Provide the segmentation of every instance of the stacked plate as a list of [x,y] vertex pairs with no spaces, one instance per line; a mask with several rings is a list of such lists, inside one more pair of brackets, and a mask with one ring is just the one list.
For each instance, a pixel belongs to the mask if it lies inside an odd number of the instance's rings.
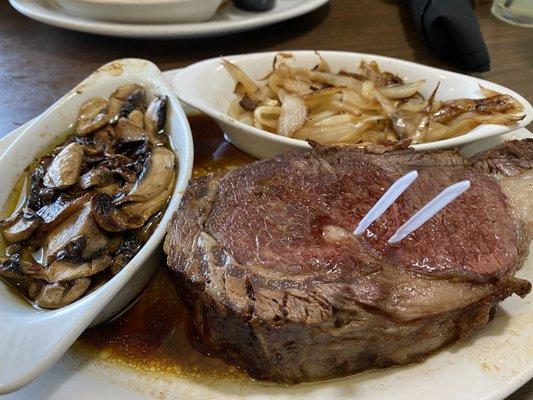
[[114,36],[140,38],[188,38],[214,36],[253,29],[305,14],[328,2],[328,0],[277,0],[275,8],[265,12],[249,12],[236,8],[231,2],[222,0],[54,0],[9,0],[13,7],[23,14],[35,20],[55,26],[84,32]]

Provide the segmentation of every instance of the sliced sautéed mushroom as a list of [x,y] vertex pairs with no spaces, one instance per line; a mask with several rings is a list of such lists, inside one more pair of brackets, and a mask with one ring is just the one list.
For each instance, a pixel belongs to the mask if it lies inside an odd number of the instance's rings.
[[53,309],[68,305],[113,277],[130,261],[148,239],[158,224],[173,192],[176,176],[176,158],[165,132],[167,99],[163,96],[157,96],[148,104],[144,87],[133,83],[119,87],[109,98],[93,98],[84,103],[80,109],[72,135],[45,155],[37,159],[24,173],[22,191],[11,195],[19,197],[18,205],[8,216],[0,221],[0,229],[7,247],[0,254],[0,276],[16,286],[35,306]]

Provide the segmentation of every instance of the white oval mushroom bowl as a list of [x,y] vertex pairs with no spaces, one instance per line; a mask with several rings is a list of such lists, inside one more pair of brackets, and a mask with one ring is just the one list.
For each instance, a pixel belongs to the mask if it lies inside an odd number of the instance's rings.
[[[508,126],[484,123],[461,135],[442,140],[412,145],[417,150],[431,150],[457,147],[489,137],[509,132],[525,126],[533,120],[533,108],[527,100],[515,92],[500,85],[477,78],[388,57],[359,53],[331,51],[317,51],[334,72],[344,69],[352,72],[361,61],[368,63],[375,61],[383,71],[391,72],[408,82],[425,80],[419,92],[427,99],[439,83],[436,99],[447,100],[464,98],[475,99],[483,97],[482,88],[511,96],[522,105],[522,119]],[[231,103],[237,96],[235,92],[236,82],[222,64],[222,58],[219,57],[194,64],[184,69],[173,78],[172,86],[180,100],[214,119],[225,133],[227,139],[242,150],[258,158],[270,157],[289,149],[307,149],[311,147],[306,141],[269,132],[244,123],[230,116],[228,112]],[[248,76],[261,85],[261,81],[272,71],[273,60],[279,52],[254,53],[252,54],[223,57],[241,68]],[[311,69],[319,65],[320,59],[315,51],[284,51],[283,54],[290,54],[291,58],[284,61],[289,65]]]
[[35,308],[4,282],[0,280],[0,329],[2,339],[0,345],[0,394],[15,390],[30,382],[55,362],[88,326],[99,324],[114,316],[130,303],[150,279],[161,262],[160,244],[165,234],[167,225],[173,212],[177,209],[191,174],[193,162],[193,146],[189,124],[177,98],[157,67],[149,61],[138,59],[123,59],[106,64],[83,81],[37,118],[13,141],[0,159],[0,178],[2,185],[0,192],[0,204],[4,207],[13,188],[22,172],[33,162],[53,145],[63,140],[65,132],[71,130],[81,106],[89,99],[96,97],[108,97],[120,86],[127,84],[137,84],[143,87],[148,101],[158,96],[166,96],[167,102],[165,130],[177,160],[175,164],[176,182],[166,209],[159,223],[149,238],[124,268],[105,283],[74,302],[61,308],[52,310]]

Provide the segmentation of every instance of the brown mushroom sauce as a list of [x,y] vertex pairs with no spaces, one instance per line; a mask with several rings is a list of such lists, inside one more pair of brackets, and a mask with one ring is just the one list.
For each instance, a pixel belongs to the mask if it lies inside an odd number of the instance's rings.
[[5,247],[0,255],[0,276],[19,289],[21,293],[37,307],[54,309],[68,305],[101,285],[115,275],[130,261],[152,234],[159,222],[174,189],[176,174],[176,158],[164,129],[166,122],[166,97],[158,96],[147,105],[145,89],[141,86],[130,84],[119,87],[109,98],[92,98],[80,108],[73,132],[60,144],[29,166],[13,190],[6,208],[10,215],[0,221]]

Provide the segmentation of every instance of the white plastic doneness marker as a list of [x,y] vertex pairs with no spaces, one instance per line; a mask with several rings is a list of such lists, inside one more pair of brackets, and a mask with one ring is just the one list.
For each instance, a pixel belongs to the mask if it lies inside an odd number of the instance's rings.
[[407,222],[402,225],[388,241],[389,244],[394,244],[399,242],[408,235],[417,229],[464,192],[470,187],[470,181],[466,180],[452,185],[445,189],[411,217]]
[[414,181],[418,176],[417,171],[411,171],[393,183],[389,189],[385,193],[376,203],[360,222],[354,232],[356,236],[361,234],[377,219],[389,208],[392,204]]

